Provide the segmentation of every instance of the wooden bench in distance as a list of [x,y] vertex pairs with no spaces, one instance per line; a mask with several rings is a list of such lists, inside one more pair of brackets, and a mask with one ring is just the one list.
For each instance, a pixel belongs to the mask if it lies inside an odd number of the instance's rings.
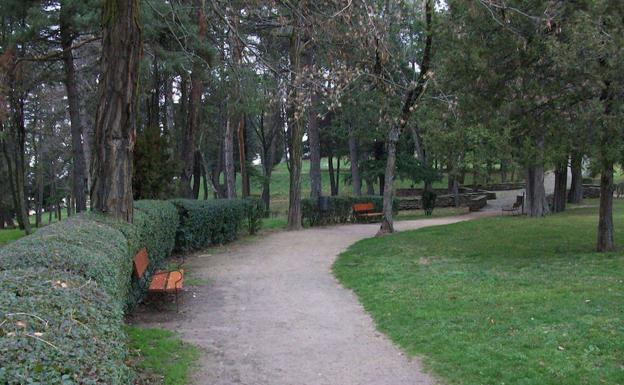
[[512,215],[519,215],[523,214],[524,206],[524,195],[520,195],[516,197],[516,200],[512,206],[503,207],[502,210],[503,215],[505,215],[505,213],[509,213]]
[[[178,294],[183,288],[184,271],[181,269],[177,271],[157,271],[153,274],[152,279],[147,290],[150,293],[154,293],[175,294],[176,310],[178,310]],[[138,280],[142,278],[149,265],[149,260],[147,250],[144,246],[135,256],[133,265],[134,267],[134,273]]]
[[370,203],[357,203],[352,206],[353,214],[355,219],[362,219],[366,221],[377,218],[381,219],[384,213],[379,212],[375,212],[375,207],[373,203],[369,202]]

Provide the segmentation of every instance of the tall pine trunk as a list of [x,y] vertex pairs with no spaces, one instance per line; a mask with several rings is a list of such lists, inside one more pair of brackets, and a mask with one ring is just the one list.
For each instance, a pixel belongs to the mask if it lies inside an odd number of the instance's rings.
[[308,135],[310,155],[310,178],[311,190],[310,194],[311,198],[315,199],[322,195],[321,163],[320,134],[319,123],[317,114],[319,99],[318,94],[314,91],[311,97],[312,105],[310,108],[308,115]]
[[[189,102],[188,121],[183,135],[181,154],[182,168],[180,180],[179,193],[182,197],[189,198],[193,198],[193,191],[191,183],[193,172],[195,153],[197,147],[196,140],[197,134],[199,130],[200,120],[201,97],[203,89],[202,73],[204,70],[199,58],[195,58],[191,75],[191,88]],[[197,8],[198,40],[203,44],[207,30],[207,26],[203,1],[199,0],[195,4]]]
[[224,149],[225,173],[226,195],[228,199],[236,198],[236,172],[234,158],[234,131],[230,120],[228,116],[226,123],[226,128],[224,138]]
[[615,249],[613,218],[612,214],[613,208],[613,193],[614,189],[613,178],[613,163],[608,161],[603,163],[603,166],[601,172],[599,217],[597,241],[597,251],[602,252],[611,251]]
[[571,158],[571,186],[568,195],[568,202],[577,204],[581,202],[583,198],[582,166],[582,161],[583,157],[581,153],[577,152],[573,152]]
[[353,127],[349,123],[349,136],[348,140],[349,152],[349,156],[351,176],[353,191],[354,196],[362,196],[362,181],[359,170],[359,164],[358,143],[357,139],[355,135]]
[[132,189],[133,155],[136,133],[137,99],[139,65],[142,52],[139,0],[105,0],[103,12],[102,52],[101,64],[102,69],[99,81],[99,103],[96,115],[94,160],[91,196],[94,209],[121,219],[131,222],[133,218],[133,193]]
[[77,85],[72,47],[75,33],[71,24],[72,10],[68,8],[67,4],[62,3],[60,13],[60,30],[61,44],[63,51],[62,55],[64,68],[64,80],[67,96],[71,130],[72,154],[72,194],[75,200],[76,212],[81,212],[86,210],[86,193],[87,173],[83,143],[82,137],[83,131],[83,126]]
[[555,182],[553,198],[553,213],[563,212],[565,209],[567,198],[566,194],[567,184],[567,167],[568,165],[567,160],[557,165],[554,172],[555,174]]

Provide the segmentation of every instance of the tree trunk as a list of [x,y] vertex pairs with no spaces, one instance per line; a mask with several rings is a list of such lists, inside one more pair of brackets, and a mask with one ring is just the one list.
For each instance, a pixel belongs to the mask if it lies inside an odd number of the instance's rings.
[[362,182],[359,170],[358,143],[357,139],[354,133],[353,127],[349,123],[349,137],[348,141],[349,151],[349,156],[351,176],[353,191],[354,196],[362,196]]
[[[19,227],[29,234],[32,232],[28,212],[28,204],[25,186],[25,173],[26,169],[25,154],[25,141],[26,135],[25,124],[24,97],[13,91],[10,94],[10,102],[11,112],[13,116],[10,132],[5,132],[4,125],[0,125],[1,134],[3,151],[6,161],[9,180],[15,210]],[[13,90],[16,88],[13,82],[15,79],[11,82]]]
[[370,196],[375,195],[374,187],[374,183],[370,179],[366,179],[366,194]]
[[535,165],[527,167],[526,186],[526,205],[527,215],[531,217],[541,217],[548,214],[549,210],[546,198],[544,183],[544,170],[542,165]]
[[601,182],[600,186],[601,190],[600,200],[599,217],[597,243],[597,251],[602,252],[612,251],[615,247],[614,238],[614,231],[612,211],[613,211],[613,193],[614,189],[613,178],[613,163],[604,161],[601,174]]
[[241,194],[243,198],[250,197],[250,189],[249,176],[247,170],[245,127],[246,127],[245,118],[241,117],[239,120],[238,128],[237,132],[238,136],[239,161],[241,178]]
[[67,4],[61,2],[60,19],[60,30],[61,44],[63,51],[62,55],[64,67],[64,81],[67,95],[68,107],[70,119],[72,147],[72,194],[75,198],[76,206],[76,212],[81,212],[86,210],[86,194],[87,172],[82,138],[83,128],[82,119],[80,111],[80,104],[77,86],[72,48],[75,33],[71,24],[72,10],[68,8]]
[[400,126],[396,125],[389,131],[387,142],[387,158],[383,194],[383,216],[380,230],[379,231],[380,234],[390,233],[394,232],[393,219],[393,189],[394,177],[396,166],[396,148],[401,129]]
[[[289,44],[289,56],[291,69],[287,102],[288,136],[287,140],[288,148],[289,184],[289,205],[287,217],[287,226],[289,230],[302,230],[301,191],[301,175],[303,151],[303,137],[305,129],[303,119],[305,108],[300,89],[302,84],[305,84],[307,75],[311,76],[311,68],[303,68],[302,63],[309,63],[311,52],[305,49],[306,44],[312,43],[302,30],[306,23],[299,14],[295,18]],[[302,2],[304,7],[307,6],[307,2]],[[305,70],[310,71],[309,75]]]
[[225,175],[226,193],[227,198],[231,199],[236,197],[236,172],[234,158],[234,132],[229,117],[226,122],[226,130],[224,138]]
[[[195,58],[191,75],[191,88],[189,102],[188,123],[183,135],[181,154],[182,168],[180,180],[180,196],[187,198],[193,198],[193,191],[191,185],[195,154],[197,148],[196,137],[199,130],[200,120],[201,97],[203,90],[202,72],[204,71],[202,64],[199,62],[199,58]],[[197,8],[198,40],[201,44],[204,42],[207,29],[207,25],[202,1],[198,1]]]
[[136,135],[136,109],[138,74],[140,60],[142,52],[139,0],[105,0],[103,12],[102,52],[101,64],[102,68],[99,84],[100,99],[96,115],[95,151],[91,194],[94,209],[132,223],[133,215],[133,194],[132,187],[133,165],[133,151]]
[[328,164],[328,170],[330,185],[330,195],[335,197],[336,193],[335,178],[335,173],[333,159],[333,154],[330,152],[327,158]]
[[192,190],[193,194],[193,199],[199,199],[199,195],[201,183],[202,169],[202,158],[201,154],[199,150],[194,153],[193,176],[193,186]]
[[553,198],[553,213],[563,212],[565,209],[567,197],[566,198],[567,180],[567,164],[568,166],[567,160],[558,164],[555,170],[555,182]]
[[[317,114],[319,101],[319,97],[317,93],[313,92],[311,97],[312,103],[308,115],[308,136],[310,151],[310,178],[311,190],[310,197],[316,200],[322,193],[321,162],[320,135],[319,123]],[[333,191],[333,184],[332,186],[332,193]]]
[[583,156],[578,152],[573,152],[571,159],[571,186],[568,195],[568,202],[575,204],[581,203],[583,197],[582,166],[582,162]]
[[209,195],[208,175],[207,174],[207,164],[204,162],[202,162],[201,169],[201,176],[203,191],[203,200],[207,200]]

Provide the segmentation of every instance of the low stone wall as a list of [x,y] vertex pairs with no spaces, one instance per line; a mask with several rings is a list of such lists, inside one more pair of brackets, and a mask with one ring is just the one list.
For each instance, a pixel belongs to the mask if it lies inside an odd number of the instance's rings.
[[[487,200],[496,199],[496,194],[489,192],[473,192],[469,193],[465,193],[459,194],[459,199],[460,207],[470,207],[470,203],[474,198],[479,198],[485,202],[482,207],[487,204]],[[422,209],[422,200],[420,196],[412,196],[408,197],[398,197],[399,205],[399,210],[411,210]],[[437,196],[435,207],[455,207],[455,196],[452,194],[443,194]]]
[[584,184],[583,187],[583,199],[601,198],[600,197],[600,186],[598,185],[588,185]]
[[473,186],[472,187],[480,190],[493,191],[500,191],[515,190],[524,189],[527,185],[523,182],[508,182],[506,183],[497,183],[485,185],[481,185]]
[[468,205],[469,208],[471,212],[480,210],[481,209],[487,205],[487,200],[488,200],[486,195],[480,195],[469,200]]

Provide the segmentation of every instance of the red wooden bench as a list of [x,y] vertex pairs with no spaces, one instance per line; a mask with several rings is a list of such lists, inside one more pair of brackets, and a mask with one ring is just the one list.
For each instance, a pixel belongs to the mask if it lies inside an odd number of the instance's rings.
[[383,213],[375,211],[375,207],[373,203],[369,202],[370,203],[357,203],[352,206],[353,214],[355,219],[361,219],[367,221],[378,218],[381,219]]
[[[148,293],[175,294],[176,310],[178,310],[178,294],[183,288],[184,271],[182,269],[175,271],[156,271],[153,275],[148,288]],[[134,267],[134,273],[137,278],[141,279],[144,275],[149,265],[149,260],[147,250],[144,246],[135,256],[133,265]]]

